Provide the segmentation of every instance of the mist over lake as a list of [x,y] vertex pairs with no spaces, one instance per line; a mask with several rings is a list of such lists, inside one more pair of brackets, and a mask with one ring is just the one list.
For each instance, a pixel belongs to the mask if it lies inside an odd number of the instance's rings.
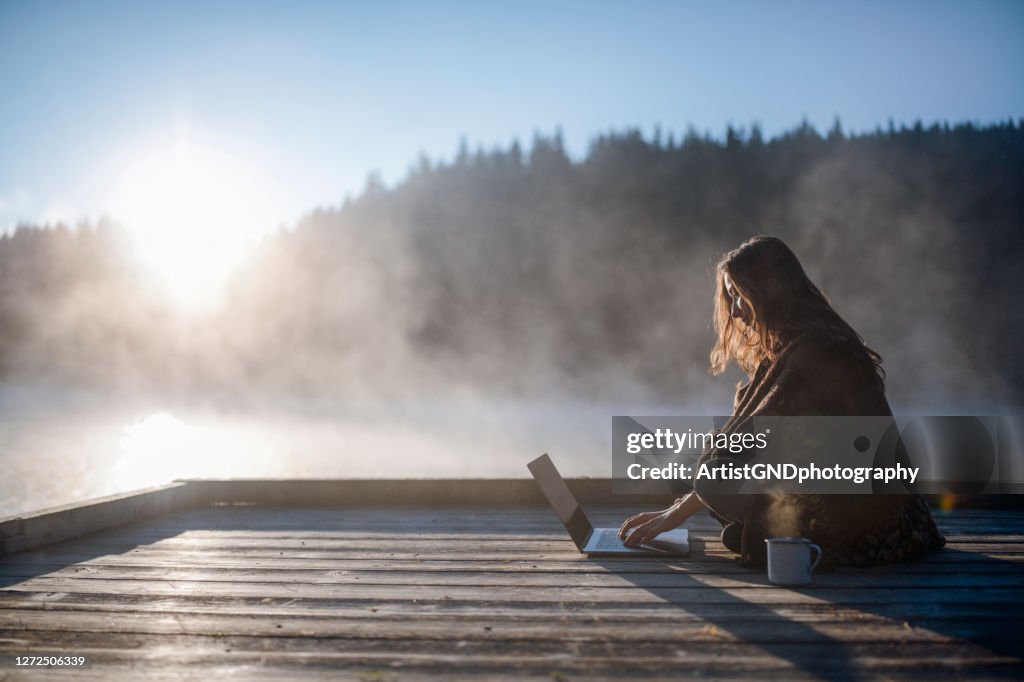
[[196,408],[185,401],[164,401],[95,390],[0,385],[0,454],[6,473],[0,480],[0,517],[170,482],[177,478],[522,478],[526,461],[543,452],[556,453],[566,476],[608,477],[611,472],[611,414],[673,414],[675,406],[650,404],[590,404],[559,401],[484,401],[455,397],[430,401],[287,401],[254,409]]
[[[805,124],[784,136],[765,140],[758,129],[728,130],[724,141],[698,135],[645,137],[634,131],[598,137],[583,160],[570,160],[558,136],[536,138],[529,149],[461,150],[450,163],[421,160],[404,181],[390,188],[371,178],[363,194],[334,208],[316,209],[295,227],[267,236],[224,271],[220,285],[193,286],[187,258],[156,269],[132,250],[133,232],[118,223],[21,227],[0,239],[0,353],[5,514],[190,477],[520,477],[534,455],[551,451],[570,475],[608,475],[610,418],[614,414],[728,414],[739,372],[708,375],[713,262],[753,232],[770,232],[788,241],[836,308],[884,359],[889,400],[897,411],[921,413],[1013,413],[1024,395],[1024,367],[1016,341],[1024,332],[1020,311],[1024,166],[1024,126],[1012,123],[988,127],[932,125],[847,136],[838,125],[825,136]],[[198,253],[219,247],[192,229],[177,246]]]

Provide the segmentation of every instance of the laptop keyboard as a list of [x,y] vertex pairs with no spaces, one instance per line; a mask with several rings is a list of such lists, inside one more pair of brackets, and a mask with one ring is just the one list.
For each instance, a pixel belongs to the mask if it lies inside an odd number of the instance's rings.
[[612,549],[621,548],[625,546],[617,536],[617,531],[613,530],[602,530],[594,547],[597,549]]

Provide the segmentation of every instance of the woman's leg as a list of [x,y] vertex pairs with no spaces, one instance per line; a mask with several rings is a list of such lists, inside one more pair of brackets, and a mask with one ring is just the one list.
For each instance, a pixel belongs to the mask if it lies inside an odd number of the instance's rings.
[[697,480],[695,484],[695,491],[713,517],[723,525],[721,541],[727,549],[739,555],[739,564],[751,566],[763,566],[766,562],[766,548],[764,543],[763,520],[765,497],[759,494],[741,494],[733,492],[736,488],[735,483],[731,481],[711,480]]

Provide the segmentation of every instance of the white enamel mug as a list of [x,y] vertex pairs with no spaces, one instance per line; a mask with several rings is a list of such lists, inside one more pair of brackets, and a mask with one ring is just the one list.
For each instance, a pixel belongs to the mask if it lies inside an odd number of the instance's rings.
[[[822,549],[817,545],[812,543],[809,539],[800,537],[777,537],[766,539],[767,549],[768,579],[771,583],[779,585],[806,585],[812,582],[811,573],[818,565],[822,557]],[[811,562],[812,552],[816,552],[816,558]]]

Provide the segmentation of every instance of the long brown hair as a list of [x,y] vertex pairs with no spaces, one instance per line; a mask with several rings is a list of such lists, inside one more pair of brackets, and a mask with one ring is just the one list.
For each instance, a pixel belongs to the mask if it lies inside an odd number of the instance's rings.
[[[815,330],[831,341],[841,343],[874,371],[880,383],[884,382],[885,373],[881,366],[882,358],[876,351],[867,346],[861,336],[834,310],[823,293],[807,276],[797,257],[781,239],[759,234],[723,256],[716,267],[713,321],[717,339],[710,355],[711,373],[718,375],[725,370],[730,360],[734,360],[747,374],[752,374],[762,361],[774,359],[784,342],[805,331]],[[747,324],[731,316],[731,301],[724,282],[726,274],[751,313],[751,323]]]

